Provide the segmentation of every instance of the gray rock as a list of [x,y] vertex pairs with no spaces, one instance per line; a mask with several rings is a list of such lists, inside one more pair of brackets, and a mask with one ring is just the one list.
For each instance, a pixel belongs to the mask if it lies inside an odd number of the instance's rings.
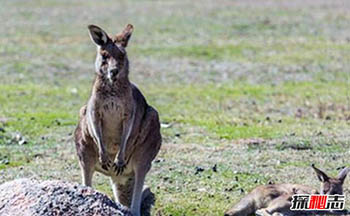
[[66,216],[78,215],[83,216],[131,216],[131,213],[124,207],[120,204],[113,201],[103,194],[91,188],[72,183],[60,181],[40,181],[29,179],[19,179],[1,184],[0,187],[0,216],[9,216],[30,215],[35,216],[40,215],[51,216],[55,215]]

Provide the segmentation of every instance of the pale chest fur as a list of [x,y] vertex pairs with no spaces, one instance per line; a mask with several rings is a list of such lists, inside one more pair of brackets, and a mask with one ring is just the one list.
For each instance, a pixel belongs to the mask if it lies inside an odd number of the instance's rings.
[[113,97],[105,100],[101,103],[98,109],[99,115],[101,116],[101,120],[102,138],[108,152],[109,153],[116,153],[118,150],[118,146],[120,145],[123,127],[123,123],[125,118],[125,105],[119,100]]
[[120,99],[116,97],[111,97],[109,98],[105,98],[101,103],[98,110],[99,114],[101,117],[101,121],[102,135],[103,141],[107,148],[108,153],[113,154],[117,153],[119,151],[119,147],[121,142],[123,127],[127,119],[131,118],[132,108],[131,103]]

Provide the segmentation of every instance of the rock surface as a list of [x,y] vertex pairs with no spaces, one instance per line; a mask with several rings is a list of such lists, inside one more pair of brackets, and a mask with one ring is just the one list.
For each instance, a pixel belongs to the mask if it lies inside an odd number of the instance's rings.
[[131,216],[130,212],[120,204],[113,201],[103,194],[98,192],[91,188],[72,183],[60,181],[40,181],[28,179],[20,179],[0,184],[0,216],[39,215],[55,216],[53,215],[67,216],[77,215],[82,216]]

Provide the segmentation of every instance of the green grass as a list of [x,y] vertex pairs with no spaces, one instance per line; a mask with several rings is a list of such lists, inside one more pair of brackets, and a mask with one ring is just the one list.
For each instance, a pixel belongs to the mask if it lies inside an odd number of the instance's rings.
[[[97,2],[89,1],[35,1],[30,3],[20,0],[2,2],[0,9],[0,18],[7,21],[2,23],[0,45],[0,183],[20,177],[34,177],[44,179],[58,179],[80,182],[81,178],[72,136],[78,117],[79,109],[88,99],[94,74],[95,48],[88,37],[86,25],[93,23],[99,25],[112,34],[117,33],[127,23],[132,23],[136,28],[127,49],[131,65],[130,76],[143,92],[149,103],[159,111],[161,122],[168,126],[162,128],[163,146],[147,178],[147,183],[156,194],[157,201],[152,213],[156,215],[220,215],[254,187],[271,181],[307,184],[318,188],[318,182],[309,165],[313,163],[335,176],[338,167],[350,165],[344,158],[349,158],[350,105],[349,46],[347,37],[350,27],[350,18],[345,12],[350,5],[322,1],[296,2],[272,0],[272,4],[243,1],[198,2],[194,1],[123,1],[117,4],[112,1]],[[94,187],[112,197],[108,178],[97,174],[94,180]],[[28,144],[20,145],[14,138],[17,134],[26,139]],[[196,167],[202,167],[204,171],[196,174]],[[217,172],[212,171],[217,164]]]
[[[334,58],[340,58],[346,60],[350,59],[345,54],[350,51],[350,46],[348,43],[338,42],[333,42],[329,40],[314,38],[307,38],[306,41],[298,41],[298,38],[287,38],[284,40],[282,39],[268,43],[265,41],[256,41],[246,40],[233,43],[221,44],[209,43],[197,45],[190,45],[164,47],[164,46],[137,47],[133,49],[133,52],[143,55],[154,55],[158,57],[167,58],[174,56],[183,57],[206,60],[225,60],[246,63],[251,62],[266,63],[282,65],[291,65],[316,64],[320,62],[325,63],[334,62]],[[268,53],[263,51],[268,49]]]
[[[309,122],[313,126],[320,126],[320,129],[327,127],[331,124],[320,125],[313,115],[308,115],[295,120],[294,116],[296,113],[295,107],[286,107],[283,103],[291,103],[302,107],[304,102],[306,102],[317,105],[322,100],[327,99],[329,103],[340,103],[346,100],[346,94],[349,86],[345,83],[316,83],[303,82],[299,83],[285,83],[282,85],[251,85],[247,84],[231,85],[194,85],[174,87],[168,86],[159,88],[159,86],[155,87],[149,89],[150,99],[156,103],[164,121],[183,123],[195,126],[201,126],[216,137],[228,139],[252,138],[264,138],[268,139],[281,137],[296,130],[299,131],[305,129],[305,122]],[[276,106],[274,111],[268,112],[264,111],[265,107],[272,104]],[[339,113],[334,112],[329,112],[329,117]],[[280,115],[281,110],[290,114]],[[308,107],[309,111],[318,107]],[[341,122],[338,124],[345,124],[345,120]],[[276,101],[280,101],[280,104],[275,104]],[[266,120],[267,117],[272,120]],[[155,94],[155,98],[151,97]]]

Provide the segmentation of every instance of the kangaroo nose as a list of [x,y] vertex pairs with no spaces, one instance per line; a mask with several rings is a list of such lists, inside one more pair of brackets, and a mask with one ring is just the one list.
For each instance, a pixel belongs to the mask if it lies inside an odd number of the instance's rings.
[[112,75],[115,75],[119,73],[117,72],[119,72],[117,68],[114,68],[109,71]]

